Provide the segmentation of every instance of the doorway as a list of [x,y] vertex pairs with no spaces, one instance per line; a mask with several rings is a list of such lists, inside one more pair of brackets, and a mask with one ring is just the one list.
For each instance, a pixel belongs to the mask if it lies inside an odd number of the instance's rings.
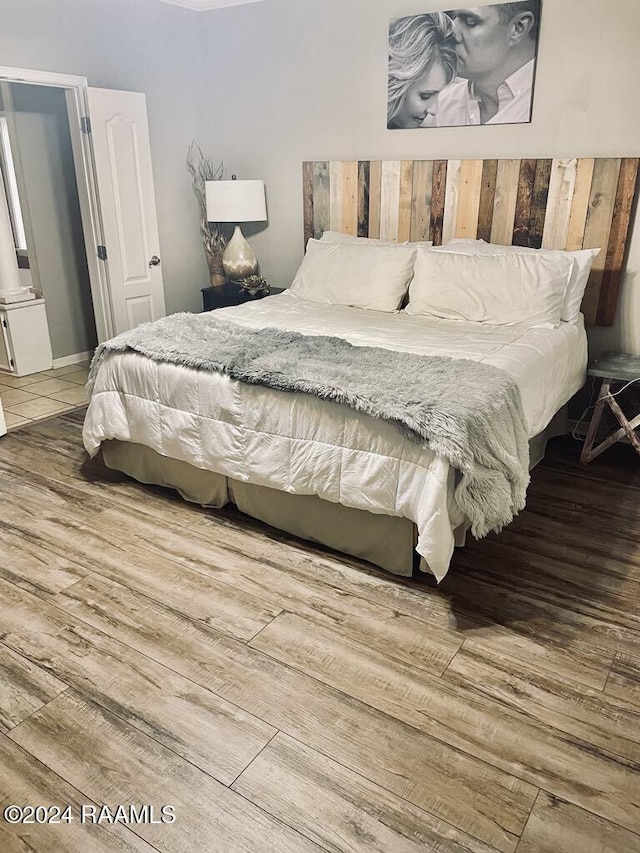
[[[67,180],[72,183],[70,172],[75,171],[75,182],[73,226],[69,228],[78,282],[75,299],[69,300],[76,310],[85,311],[84,322],[88,335],[85,339],[100,343],[125,330],[165,315],[164,292],[145,94],[88,87],[84,77],[0,66],[0,87],[10,101],[15,95],[29,103],[46,93],[48,102],[56,104],[59,135],[66,137]],[[13,303],[0,312],[6,316],[2,326],[10,332],[7,340],[16,356],[16,339],[22,336],[29,342],[31,327],[24,320],[28,309]],[[38,247],[33,249],[33,268],[21,270],[47,295],[46,270]],[[22,384],[33,367],[17,370],[17,357],[10,362],[16,375],[9,376],[12,385]],[[32,206],[44,206],[42,187],[34,178]],[[82,351],[53,362],[58,371],[66,370]],[[53,218],[51,207],[60,204],[59,191],[53,191],[49,217]],[[72,309],[67,305],[67,314],[60,312],[64,326]],[[66,118],[63,118],[61,94],[66,104]],[[76,250],[84,243],[84,255]],[[78,205],[80,210],[80,227],[77,215]],[[68,135],[62,126],[67,121]],[[41,310],[34,301],[28,304]]]
[[87,87],[86,78],[41,71],[34,71],[0,66],[0,81],[62,88],[65,95],[95,321],[98,343],[141,323],[157,319],[165,314],[164,292],[146,103],[144,93]]
[[100,218],[89,142],[82,139],[81,120],[84,114],[86,79],[46,72],[0,67],[0,87],[4,117],[5,145],[12,144],[11,157],[19,161],[13,176],[13,190],[17,198],[22,229],[15,224],[15,211],[11,211],[16,240],[20,282],[33,288],[37,297],[44,296],[47,304],[49,333],[54,345],[52,370],[23,376],[2,373],[0,377],[6,427],[10,429],[81,404],[87,367],[85,357],[91,353],[96,343],[112,333],[107,270],[100,270],[94,248],[100,244]]
[[85,360],[93,351],[98,342],[72,145],[65,91],[59,87],[3,81],[0,85],[2,120],[4,129],[2,163],[6,194],[10,203],[18,264],[24,284],[30,285],[38,298],[43,297],[54,369]]
[[[92,153],[87,131],[87,80],[83,77],[50,72],[0,66],[0,84],[5,93],[8,85],[15,84],[31,85],[40,88],[51,87],[62,92],[65,98],[70,143],[76,180],[77,197],[80,209],[81,223],[90,287],[90,293],[98,342],[113,336],[114,330],[110,298],[108,272],[105,265],[99,260],[96,248],[103,244],[101,219]],[[37,257],[35,274],[37,279]]]

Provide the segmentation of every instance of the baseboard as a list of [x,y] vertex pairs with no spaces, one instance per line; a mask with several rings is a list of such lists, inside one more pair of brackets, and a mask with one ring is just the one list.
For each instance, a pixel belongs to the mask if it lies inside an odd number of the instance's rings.
[[56,359],[53,359],[52,364],[53,369],[64,367],[85,361],[93,356],[93,351],[88,351],[86,352],[76,353],[68,356]]

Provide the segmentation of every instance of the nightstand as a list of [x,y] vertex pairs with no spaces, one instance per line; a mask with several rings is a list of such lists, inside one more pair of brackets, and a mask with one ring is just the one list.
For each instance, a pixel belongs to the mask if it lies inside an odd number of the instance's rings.
[[[640,356],[625,354],[610,354],[599,359],[587,370],[590,376],[601,378],[601,385],[579,462],[586,465],[613,444],[627,438],[640,456],[640,438],[635,431],[640,425],[640,413],[636,407],[633,411],[635,415],[629,420],[618,402],[617,393],[640,380]],[[594,446],[603,412],[607,404],[620,424],[620,428]]]
[[224,285],[215,287],[211,286],[202,288],[203,302],[203,311],[209,311],[218,308],[229,307],[239,305],[244,303],[258,300],[267,296],[281,294],[285,288],[270,287],[268,292],[258,292],[253,296],[247,291],[240,290],[240,287],[232,282],[226,282]]

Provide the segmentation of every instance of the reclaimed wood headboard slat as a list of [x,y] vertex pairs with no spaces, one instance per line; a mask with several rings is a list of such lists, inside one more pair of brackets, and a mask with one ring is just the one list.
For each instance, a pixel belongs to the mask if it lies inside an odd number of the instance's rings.
[[582,307],[588,324],[611,325],[614,319],[637,184],[639,158],[581,158],[527,159],[380,161],[320,161],[303,163],[304,239],[319,238],[324,230],[337,230],[359,236],[375,237],[387,240],[431,240],[438,246],[454,237],[478,238],[496,243],[569,250],[601,246],[602,251],[595,260]]

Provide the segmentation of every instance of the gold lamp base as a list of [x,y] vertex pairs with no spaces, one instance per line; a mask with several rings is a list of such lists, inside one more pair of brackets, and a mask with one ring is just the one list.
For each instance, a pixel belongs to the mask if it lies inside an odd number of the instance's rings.
[[239,280],[257,274],[258,266],[256,256],[242,233],[239,225],[236,224],[233,235],[226,247],[222,259],[223,267],[226,275],[229,280]]

